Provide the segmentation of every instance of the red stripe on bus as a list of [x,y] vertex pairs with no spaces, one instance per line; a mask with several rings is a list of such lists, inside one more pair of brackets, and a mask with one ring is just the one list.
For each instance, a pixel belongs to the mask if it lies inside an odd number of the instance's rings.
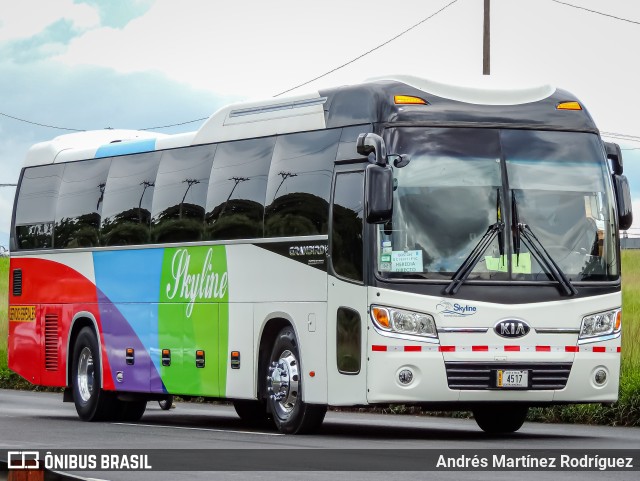
[[488,352],[488,346],[472,346],[472,351],[477,352]]
[[421,346],[404,346],[404,351],[407,352],[419,352],[422,350]]
[[579,347],[577,346],[565,346],[565,352],[579,352]]
[[520,346],[514,345],[516,346],[509,345],[505,345],[504,348],[505,351],[514,352],[519,352],[520,350]]
[[606,352],[606,347],[593,347],[593,352],[596,352],[601,353]]
[[387,346],[381,345],[372,345],[372,351],[378,351],[380,352],[387,351]]
[[551,350],[551,346],[536,346],[536,351],[539,352],[550,352]]
[[617,352],[620,353],[621,351],[621,347],[617,347]]
[[439,346],[439,351],[442,352],[455,352],[456,349],[455,346]]

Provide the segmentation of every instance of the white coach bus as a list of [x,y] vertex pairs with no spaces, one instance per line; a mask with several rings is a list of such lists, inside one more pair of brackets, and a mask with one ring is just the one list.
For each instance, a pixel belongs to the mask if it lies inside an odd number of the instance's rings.
[[506,91],[453,87],[414,77],[398,76],[291,97],[228,106],[213,114],[197,132],[170,136],[145,132],[110,130],[65,135],[34,146],[28,153],[17,190],[11,233],[9,367],[36,385],[61,386],[83,420],[140,419],[148,402],[172,395],[201,396],[232,400],[240,417],[251,422],[273,421],[282,433],[305,433],[320,427],[328,406],[361,406],[399,403],[419,405],[426,409],[471,410],[480,427],[489,433],[518,431],[530,407],[570,403],[612,403],[618,396],[621,335],[621,292],[619,230],[628,228],[633,215],[619,147],[604,142],[584,106],[570,93],[546,85]]

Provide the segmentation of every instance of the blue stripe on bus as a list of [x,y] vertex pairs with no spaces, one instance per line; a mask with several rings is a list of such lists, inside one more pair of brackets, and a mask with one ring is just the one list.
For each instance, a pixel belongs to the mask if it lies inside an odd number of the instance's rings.
[[99,158],[138,153],[153,151],[155,150],[156,139],[145,139],[143,140],[128,141],[120,142],[116,142],[104,145],[98,148],[95,155],[95,158]]

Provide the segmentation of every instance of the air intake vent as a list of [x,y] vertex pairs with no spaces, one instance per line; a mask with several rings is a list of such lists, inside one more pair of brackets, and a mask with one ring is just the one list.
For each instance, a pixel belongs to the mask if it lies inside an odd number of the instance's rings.
[[499,389],[496,385],[496,373],[497,369],[520,370],[528,370],[530,382],[529,389],[534,390],[556,390],[565,388],[572,367],[572,363],[492,363],[445,362],[449,389],[474,390]]
[[22,294],[22,269],[15,269],[12,271],[13,279],[13,296],[21,296]]
[[45,369],[48,371],[58,371],[58,315],[48,314],[45,317],[44,333],[45,361]]

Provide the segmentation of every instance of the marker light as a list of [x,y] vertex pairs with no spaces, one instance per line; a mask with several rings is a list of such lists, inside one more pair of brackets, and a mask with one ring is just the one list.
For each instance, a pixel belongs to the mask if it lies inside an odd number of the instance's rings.
[[372,307],[372,313],[373,319],[379,327],[386,330],[390,330],[390,324],[389,313],[387,309],[379,307]]
[[437,337],[437,333],[434,319],[431,315],[412,311],[375,306],[371,307],[371,316],[376,326],[384,330],[402,334],[433,338]]
[[574,101],[569,101],[571,102],[563,102],[558,104],[556,108],[559,110],[582,110],[581,106],[578,102]]
[[427,105],[428,103],[423,99],[418,97],[412,96],[400,95],[396,95],[395,94],[394,99],[395,104],[407,104],[411,105],[411,104],[415,105],[419,104],[423,105]]

